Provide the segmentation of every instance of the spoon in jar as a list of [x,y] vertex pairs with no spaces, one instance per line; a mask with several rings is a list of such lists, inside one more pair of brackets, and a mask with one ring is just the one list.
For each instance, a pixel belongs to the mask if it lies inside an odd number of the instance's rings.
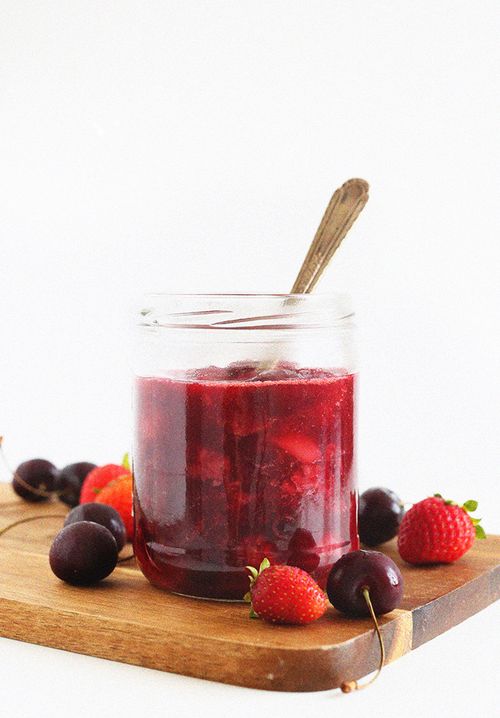
[[350,179],[335,191],[329,203],[296,279],[291,290],[291,294],[311,293],[344,238],[364,207],[368,199],[369,184],[364,179]]
[[[295,295],[311,293],[342,241],[368,201],[369,184],[364,180],[355,178],[346,181],[342,186],[335,191],[330,200],[298,274],[293,285],[290,294]],[[284,300],[284,305],[293,304],[300,301],[300,297],[290,296]],[[216,324],[228,324],[239,323],[243,320],[240,317],[236,319],[225,320]],[[263,366],[272,366],[276,362],[264,362]],[[256,317],[251,317],[244,321],[253,321]]]
[[[328,205],[291,290],[291,295],[311,293],[344,238],[364,207],[368,200],[369,185],[365,180],[355,178],[346,181],[342,186],[335,191]],[[273,370],[278,363],[278,359],[269,357],[260,364],[261,371]],[[285,299],[284,306],[295,304],[300,301],[300,297],[290,296]]]

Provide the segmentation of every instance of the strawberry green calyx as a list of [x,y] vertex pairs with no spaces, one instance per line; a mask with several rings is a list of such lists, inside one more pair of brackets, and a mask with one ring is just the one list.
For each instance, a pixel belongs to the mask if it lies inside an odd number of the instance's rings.
[[[461,507],[470,517],[475,529],[475,537],[479,540],[488,538],[483,528],[480,524],[481,519],[470,516],[470,513],[476,511],[478,507],[478,502],[475,500],[467,500]],[[449,500],[445,500],[443,499],[446,505],[457,505],[455,501]],[[436,493],[433,497],[439,498],[443,498],[441,494]]]
[[462,507],[465,511],[469,512],[473,512],[477,510],[478,506],[478,502],[474,500],[469,500],[464,503]]
[[439,498],[443,500],[446,506],[447,505],[451,505],[449,506],[456,505],[457,505],[455,501],[451,500],[444,499],[444,498],[440,493],[436,493],[433,495],[435,498]]
[[471,517],[471,519],[474,525],[475,531],[475,537],[478,539],[485,539],[487,538],[487,534],[485,533],[484,528],[480,525],[479,524],[480,519],[475,519]]
[[[481,519],[470,516],[470,518],[474,526],[475,530],[475,535],[476,539],[486,539],[487,537],[483,527],[480,524]],[[471,512],[475,512],[478,507],[478,502],[474,500],[467,500],[461,507],[469,516]]]
[[249,591],[244,595],[243,600],[248,603],[250,603],[250,618],[259,618],[252,605],[251,590],[256,580],[261,573],[271,565],[268,559],[264,558],[261,563],[258,570],[252,566],[244,566],[249,571],[250,577],[249,575],[250,586]]
[[121,464],[126,470],[130,472],[130,465],[129,454],[127,451],[123,456]]

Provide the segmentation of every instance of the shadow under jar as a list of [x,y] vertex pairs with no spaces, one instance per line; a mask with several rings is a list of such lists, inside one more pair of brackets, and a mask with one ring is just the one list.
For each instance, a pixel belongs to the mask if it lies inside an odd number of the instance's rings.
[[257,566],[265,556],[273,563],[296,565],[311,573],[324,589],[331,566],[342,554],[358,548],[355,467],[355,371],[352,347],[352,313],[346,295],[181,295],[155,294],[146,296],[136,317],[134,412],[135,426],[133,455],[134,487],[135,551],[142,573],[157,587],[194,597],[241,600],[249,586],[246,565]]

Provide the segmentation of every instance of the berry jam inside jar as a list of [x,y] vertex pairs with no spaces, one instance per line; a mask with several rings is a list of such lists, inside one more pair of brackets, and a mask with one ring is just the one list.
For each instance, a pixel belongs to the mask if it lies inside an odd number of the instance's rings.
[[181,594],[206,598],[241,600],[248,588],[246,565],[258,566],[261,560],[298,566],[311,573],[323,588],[333,563],[344,553],[358,548],[355,467],[355,375],[352,354],[352,315],[345,295],[148,295],[138,315],[134,401],[135,431],[133,457],[134,482],[135,552],[143,574],[158,587]]

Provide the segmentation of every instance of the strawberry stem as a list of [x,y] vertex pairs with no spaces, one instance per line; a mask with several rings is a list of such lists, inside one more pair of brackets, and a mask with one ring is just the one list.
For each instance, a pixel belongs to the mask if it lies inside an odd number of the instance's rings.
[[370,597],[369,590],[367,587],[363,587],[362,592],[370,613],[378,638],[380,649],[380,658],[379,665],[375,674],[367,683],[360,685],[357,680],[350,681],[346,681],[341,684],[341,689],[343,693],[347,693],[365,688],[375,681],[381,673],[385,660],[385,649],[380,629],[373,607]]

